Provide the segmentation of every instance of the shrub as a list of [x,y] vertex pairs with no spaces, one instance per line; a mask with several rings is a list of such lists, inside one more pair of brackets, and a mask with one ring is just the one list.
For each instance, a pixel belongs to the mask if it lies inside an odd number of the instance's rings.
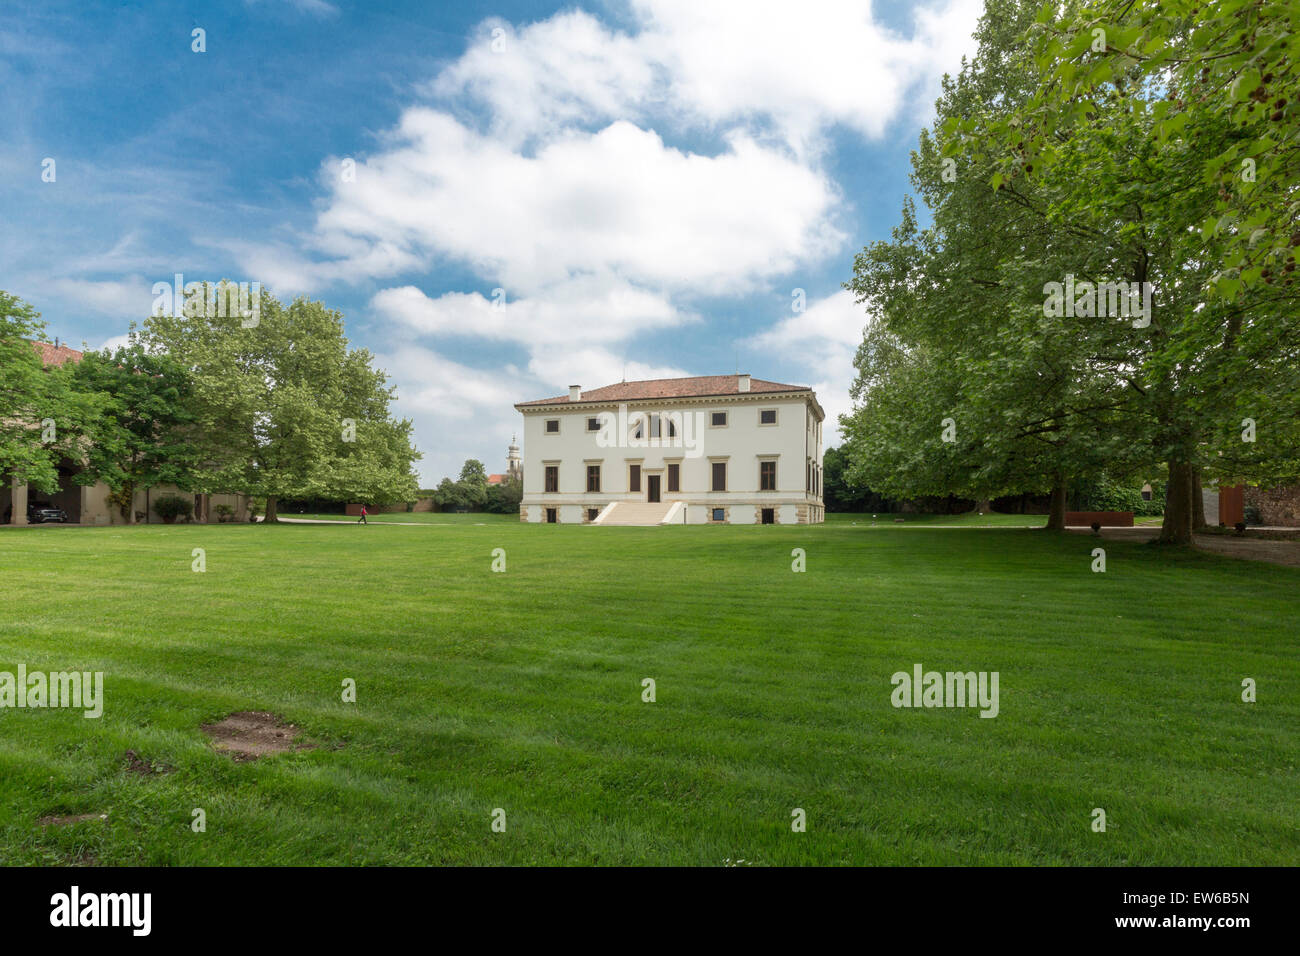
[[1256,505],[1246,505],[1243,510],[1244,520],[1246,524],[1259,525],[1263,524],[1261,510]]
[[172,523],[179,517],[190,517],[193,509],[192,501],[184,497],[173,495],[159,497],[153,504],[153,510],[162,518],[165,523]]
[[230,521],[233,517],[234,513],[234,509],[225,504],[219,504],[214,507],[214,510],[218,516],[219,523],[225,523]]
[[1164,513],[1165,496],[1163,483],[1152,481],[1152,498],[1148,501],[1142,498],[1139,484],[1119,482],[1104,475],[1095,479],[1074,482],[1071,489],[1072,510],[1085,511],[1131,511],[1137,516],[1160,516]]

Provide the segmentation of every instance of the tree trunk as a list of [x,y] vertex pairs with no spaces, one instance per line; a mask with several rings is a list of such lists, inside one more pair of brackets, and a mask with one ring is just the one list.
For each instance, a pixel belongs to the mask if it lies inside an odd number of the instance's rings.
[[278,523],[277,508],[277,498],[274,496],[268,496],[266,502],[266,506],[263,523]]
[[977,501],[975,510],[980,513],[986,515],[992,512],[991,500],[987,499],[984,499]]
[[1187,462],[1170,462],[1169,464],[1169,474],[1164,518],[1158,539],[1159,543],[1186,546],[1192,546],[1193,510],[1192,505],[1193,469]]
[[1048,531],[1064,531],[1065,527],[1066,500],[1067,494],[1066,482],[1060,478],[1051,490],[1049,515],[1046,527]]
[[1208,526],[1205,515],[1204,498],[1202,484],[1199,469],[1195,469],[1192,478],[1191,497],[1192,519],[1192,527],[1194,532],[1201,532],[1206,530]]

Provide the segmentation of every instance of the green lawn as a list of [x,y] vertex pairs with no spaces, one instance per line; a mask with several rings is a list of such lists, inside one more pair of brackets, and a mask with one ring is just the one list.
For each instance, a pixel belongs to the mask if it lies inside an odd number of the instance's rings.
[[[685,527],[636,529],[460,522],[427,528],[232,525],[0,530],[0,670],[104,670],[107,700],[99,721],[65,710],[0,710],[0,860],[6,863],[197,864],[653,863],[664,864],[1295,864],[1300,863],[1300,570],[1107,540],[1107,573],[1090,572],[1095,538],[1038,531],[904,528],[850,518],[815,527]],[[982,720],[975,710],[892,708],[890,675],[920,662],[928,669],[1000,672],[1000,716]],[[212,750],[198,726],[237,710],[271,710],[298,724],[319,747],[242,764]],[[144,777],[126,769],[128,749],[175,770]],[[40,828],[44,815],[108,813],[107,820]],[[1258,681],[1258,704],[1240,701],[1244,677]],[[791,573],[791,549],[806,549],[807,573]],[[358,682],[357,704],[340,701],[342,679]],[[507,573],[490,572],[493,548],[506,549]],[[1108,832],[1090,830],[1093,807],[1106,809]],[[807,833],[790,831],[794,807],[807,811]],[[207,833],[190,831],[194,807],[206,810]],[[657,681],[657,702],[641,702],[644,677]],[[490,830],[493,808],[506,810],[506,832]],[[197,547],[206,549],[206,574],[190,570]]]
[[[518,514],[506,515],[479,513],[464,513],[396,512],[398,513],[372,514],[367,516],[368,523],[386,523],[448,525],[465,526],[510,523],[519,523]],[[294,519],[327,520],[348,523],[359,523],[359,517],[331,514],[315,514],[284,512],[279,517]]]
[[987,513],[968,512],[956,515],[869,513],[832,513],[825,516],[829,524],[846,523],[860,527],[896,527],[900,525],[912,526],[941,527],[957,526],[964,527],[1042,528],[1046,525],[1047,515]]

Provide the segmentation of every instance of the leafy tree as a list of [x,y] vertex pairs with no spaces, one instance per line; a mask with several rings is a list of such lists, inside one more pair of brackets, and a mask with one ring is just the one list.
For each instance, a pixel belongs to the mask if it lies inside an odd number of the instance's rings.
[[470,505],[464,494],[464,486],[446,476],[434,490],[433,497],[435,503],[440,510],[448,511],[468,509]]
[[856,358],[855,411],[843,420],[851,483],[898,498],[956,494],[982,501],[1011,493],[1053,491],[1049,528],[1063,528],[1067,481],[1126,455],[1133,437],[1112,435],[1132,397],[1112,367],[1087,361],[1086,342],[1120,333],[1052,314],[1044,307],[1043,285],[1068,273],[1096,271],[1098,259],[1085,239],[1051,221],[1045,198],[1033,190],[1012,191],[990,180],[992,160],[980,156],[961,165],[951,156],[953,126],[971,113],[1003,116],[1028,97],[1035,83],[1033,64],[1020,50],[1019,39],[1035,8],[1012,0],[990,0],[979,27],[980,53],[955,79],[945,77],[934,131],[924,131],[912,158],[914,187],[933,212],[934,225],[922,229],[910,199],[889,241],[874,243],[857,257],[850,287],[873,314]]
[[500,484],[487,487],[486,499],[484,510],[490,513],[503,514],[517,514],[522,500],[522,482],[519,478],[506,477]]
[[410,467],[419,456],[410,443],[411,422],[392,418],[388,407],[395,395],[384,372],[372,368],[368,350],[348,348],[341,313],[301,297],[286,306],[262,292],[253,323],[238,315],[221,316],[188,301],[181,315],[154,315],[147,320],[142,337],[146,347],[169,354],[191,371],[198,422],[195,432],[205,466],[197,490],[245,493],[267,499],[265,522],[275,522],[279,497],[385,501],[411,500],[417,486]]
[[[1276,4],[1220,3],[1203,28],[1187,3],[1161,1],[1069,6],[1062,16],[1055,5],[1044,6],[1029,40],[1039,74],[1032,95],[1009,110],[983,108],[946,120],[951,152],[981,168],[992,164],[991,189],[1041,195],[1047,222],[1060,234],[1073,233],[1106,273],[1153,286],[1150,322],[1139,334],[1107,337],[1079,329],[1079,353],[1093,368],[1109,368],[1134,394],[1118,424],[1149,464],[1163,463],[1168,471],[1168,499],[1161,541],[1190,544],[1203,473],[1276,481],[1295,475],[1300,352],[1294,279],[1295,248],[1289,245],[1297,208],[1292,178],[1284,185],[1232,180],[1226,166],[1265,155],[1269,180],[1294,163],[1294,150],[1275,138],[1295,116],[1294,104],[1276,104],[1262,120],[1254,72],[1269,63],[1291,76],[1289,42],[1279,30],[1295,13],[1281,14]],[[1272,440],[1255,444],[1238,437],[1246,420],[1269,420]],[[1210,58],[1193,52],[1207,45],[1218,53]],[[1260,188],[1273,197],[1261,206]]]
[[[35,309],[16,297],[0,290],[0,478],[6,481],[15,479],[48,494],[58,490],[58,463],[68,451],[67,439],[72,431],[69,419],[73,411],[64,379],[45,368],[32,342],[40,339],[44,326]],[[54,424],[54,441],[47,440],[48,428],[41,423]]]
[[465,461],[460,474],[459,483],[462,488],[462,493],[469,506],[475,510],[481,509],[486,503],[488,488],[486,468],[480,460],[470,459]]
[[847,452],[841,448],[828,448],[823,456],[823,498],[827,512],[862,512],[895,510],[896,503],[873,490],[851,484],[848,478],[851,462]]
[[134,524],[135,516],[131,505],[136,489],[168,483],[187,490],[192,485],[199,465],[191,382],[187,371],[168,355],[150,353],[136,340],[115,351],[89,352],[70,371],[73,390],[98,396],[103,401],[93,418],[84,424],[86,467],[79,479],[83,484],[99,480],[107,484],[127,521]]

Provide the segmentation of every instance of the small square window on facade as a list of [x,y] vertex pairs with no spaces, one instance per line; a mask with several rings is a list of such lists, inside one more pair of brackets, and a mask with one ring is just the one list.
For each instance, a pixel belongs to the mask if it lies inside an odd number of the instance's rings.
[[550,419],[545,421],[545,433],[550,434],[558,434],[560,430],[560,421],[557,419]]
[[725,427],[727,424],[727,412],[711,412],[711,426],[716,427]]
[[776,409],[764,409],[760,411],[760,425],[775,425],[777,422],[777,413]]
[[595,432],[600,430],[600,425],[599,418],[587,418],[587,432]]
[[588,508],[587,511],[587,517],[589,522],[594,522],[599,514],[599,509],[593,508]]
[[721,522],[725,521],[725,508],[714,508],[712,511],[712,520],[715,522]]

